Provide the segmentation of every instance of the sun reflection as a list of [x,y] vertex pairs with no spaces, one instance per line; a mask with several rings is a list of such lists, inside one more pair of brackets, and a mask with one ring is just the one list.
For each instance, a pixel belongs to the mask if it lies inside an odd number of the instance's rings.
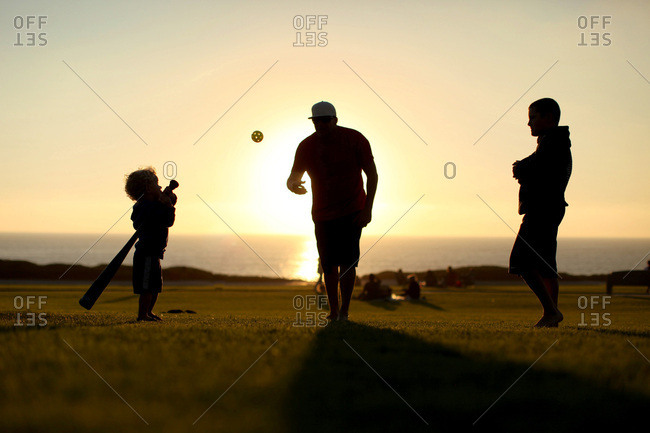
[[299,258],[295,263],[295,267],[292,273],[292,278],[302,279],[308,281],[315,281],[318,277],[318,253],[315,239],[306,239],[303,244],[302,251]]

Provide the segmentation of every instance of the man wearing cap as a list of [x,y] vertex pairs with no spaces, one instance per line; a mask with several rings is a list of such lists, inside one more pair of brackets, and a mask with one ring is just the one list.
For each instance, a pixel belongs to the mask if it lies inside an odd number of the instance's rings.
[[[288,189],[299,195],[307,193],[302,177],[306,171],[310,177],[313,191],[312,218],[314,222],[318,250],[323,270],[330,309],[329,320],[347,320],[356,274],[356,269],[359,259],[359,242],[362,229],[371,221],[372,208],[378,181],[377,172],[369,142],[360,132],[337,125],[336,111],[331,103],[322,101],[312,106],[312,116],[315,132],[300,143],[297,149],[291,174],[287,182]],[[361,171],[367,175],[367,195],[364,189]],[[340,280],[341,303],[339,308],[338,286]]]

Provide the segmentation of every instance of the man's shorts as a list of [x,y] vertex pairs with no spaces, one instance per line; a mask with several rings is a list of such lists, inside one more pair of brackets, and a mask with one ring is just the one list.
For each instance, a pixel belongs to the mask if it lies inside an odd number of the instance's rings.
[[140,253],[136,250],[134,254],[133,265],[133,286],[134,294],[153,293],[159,293],[162,289],[162,271],[159,257],[147,255]]
[[362,228],[353,221],[360,212],[353,213],[333,220],[319,222],[315,222],[315,232],[318,250],[322,267],[325,273],[330,272],[340,266],[357,266],[360,254],[359,244]]
[[513,246],[510,258],[509,273],[522,275],[527,272],[538,271],[543,278],[558,278],[556,261],[557,243],[557,236],[559,225],[565,215],[565,208],[543,212],[530,212],[524,215],[518,234]]

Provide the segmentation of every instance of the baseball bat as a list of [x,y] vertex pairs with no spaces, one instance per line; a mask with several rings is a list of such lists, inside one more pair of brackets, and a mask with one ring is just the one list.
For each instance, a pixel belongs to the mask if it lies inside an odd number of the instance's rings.
[[[79,301],[80,305],[89,311],[113,278],[138,238],[140,232],[136,231],[128,241],[97,278]],[[171,197],[174,205],[176,201],[175,195],[171,191],[179,186],[178,181],[172,180],[169,186],[164,189],[163,193]]]
[[90,310],[113,278],[131,249],[140,234],[136,231],[125,245],[111,261],[97,278],[79,301],[80,305],[88,310]]

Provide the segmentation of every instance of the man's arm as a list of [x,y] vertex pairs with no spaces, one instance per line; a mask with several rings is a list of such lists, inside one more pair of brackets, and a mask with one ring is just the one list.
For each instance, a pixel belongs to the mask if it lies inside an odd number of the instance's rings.
[[307,192],[306,188],[302,185],[306,182],[301,180],[304,174],[304,171],[292,171],[287,181],[287,188],[294,193],[300,195],[306,194]]
[[372,209],[377,188],[378,182],[378,174],[374,160],[370,160],[367,166],[363,168],[367,178],[366,186],[367,190],[366,201],[364,208],[357,217],[356,221],[361,227],[365,227],[372,220]]
[[535,172],[537,164],[535,159],[537,155],[534,153],[521,160],[515,161],[513,164],[513,177],[521,182],[518,183],[527,182],[530,178],[535,176]]

